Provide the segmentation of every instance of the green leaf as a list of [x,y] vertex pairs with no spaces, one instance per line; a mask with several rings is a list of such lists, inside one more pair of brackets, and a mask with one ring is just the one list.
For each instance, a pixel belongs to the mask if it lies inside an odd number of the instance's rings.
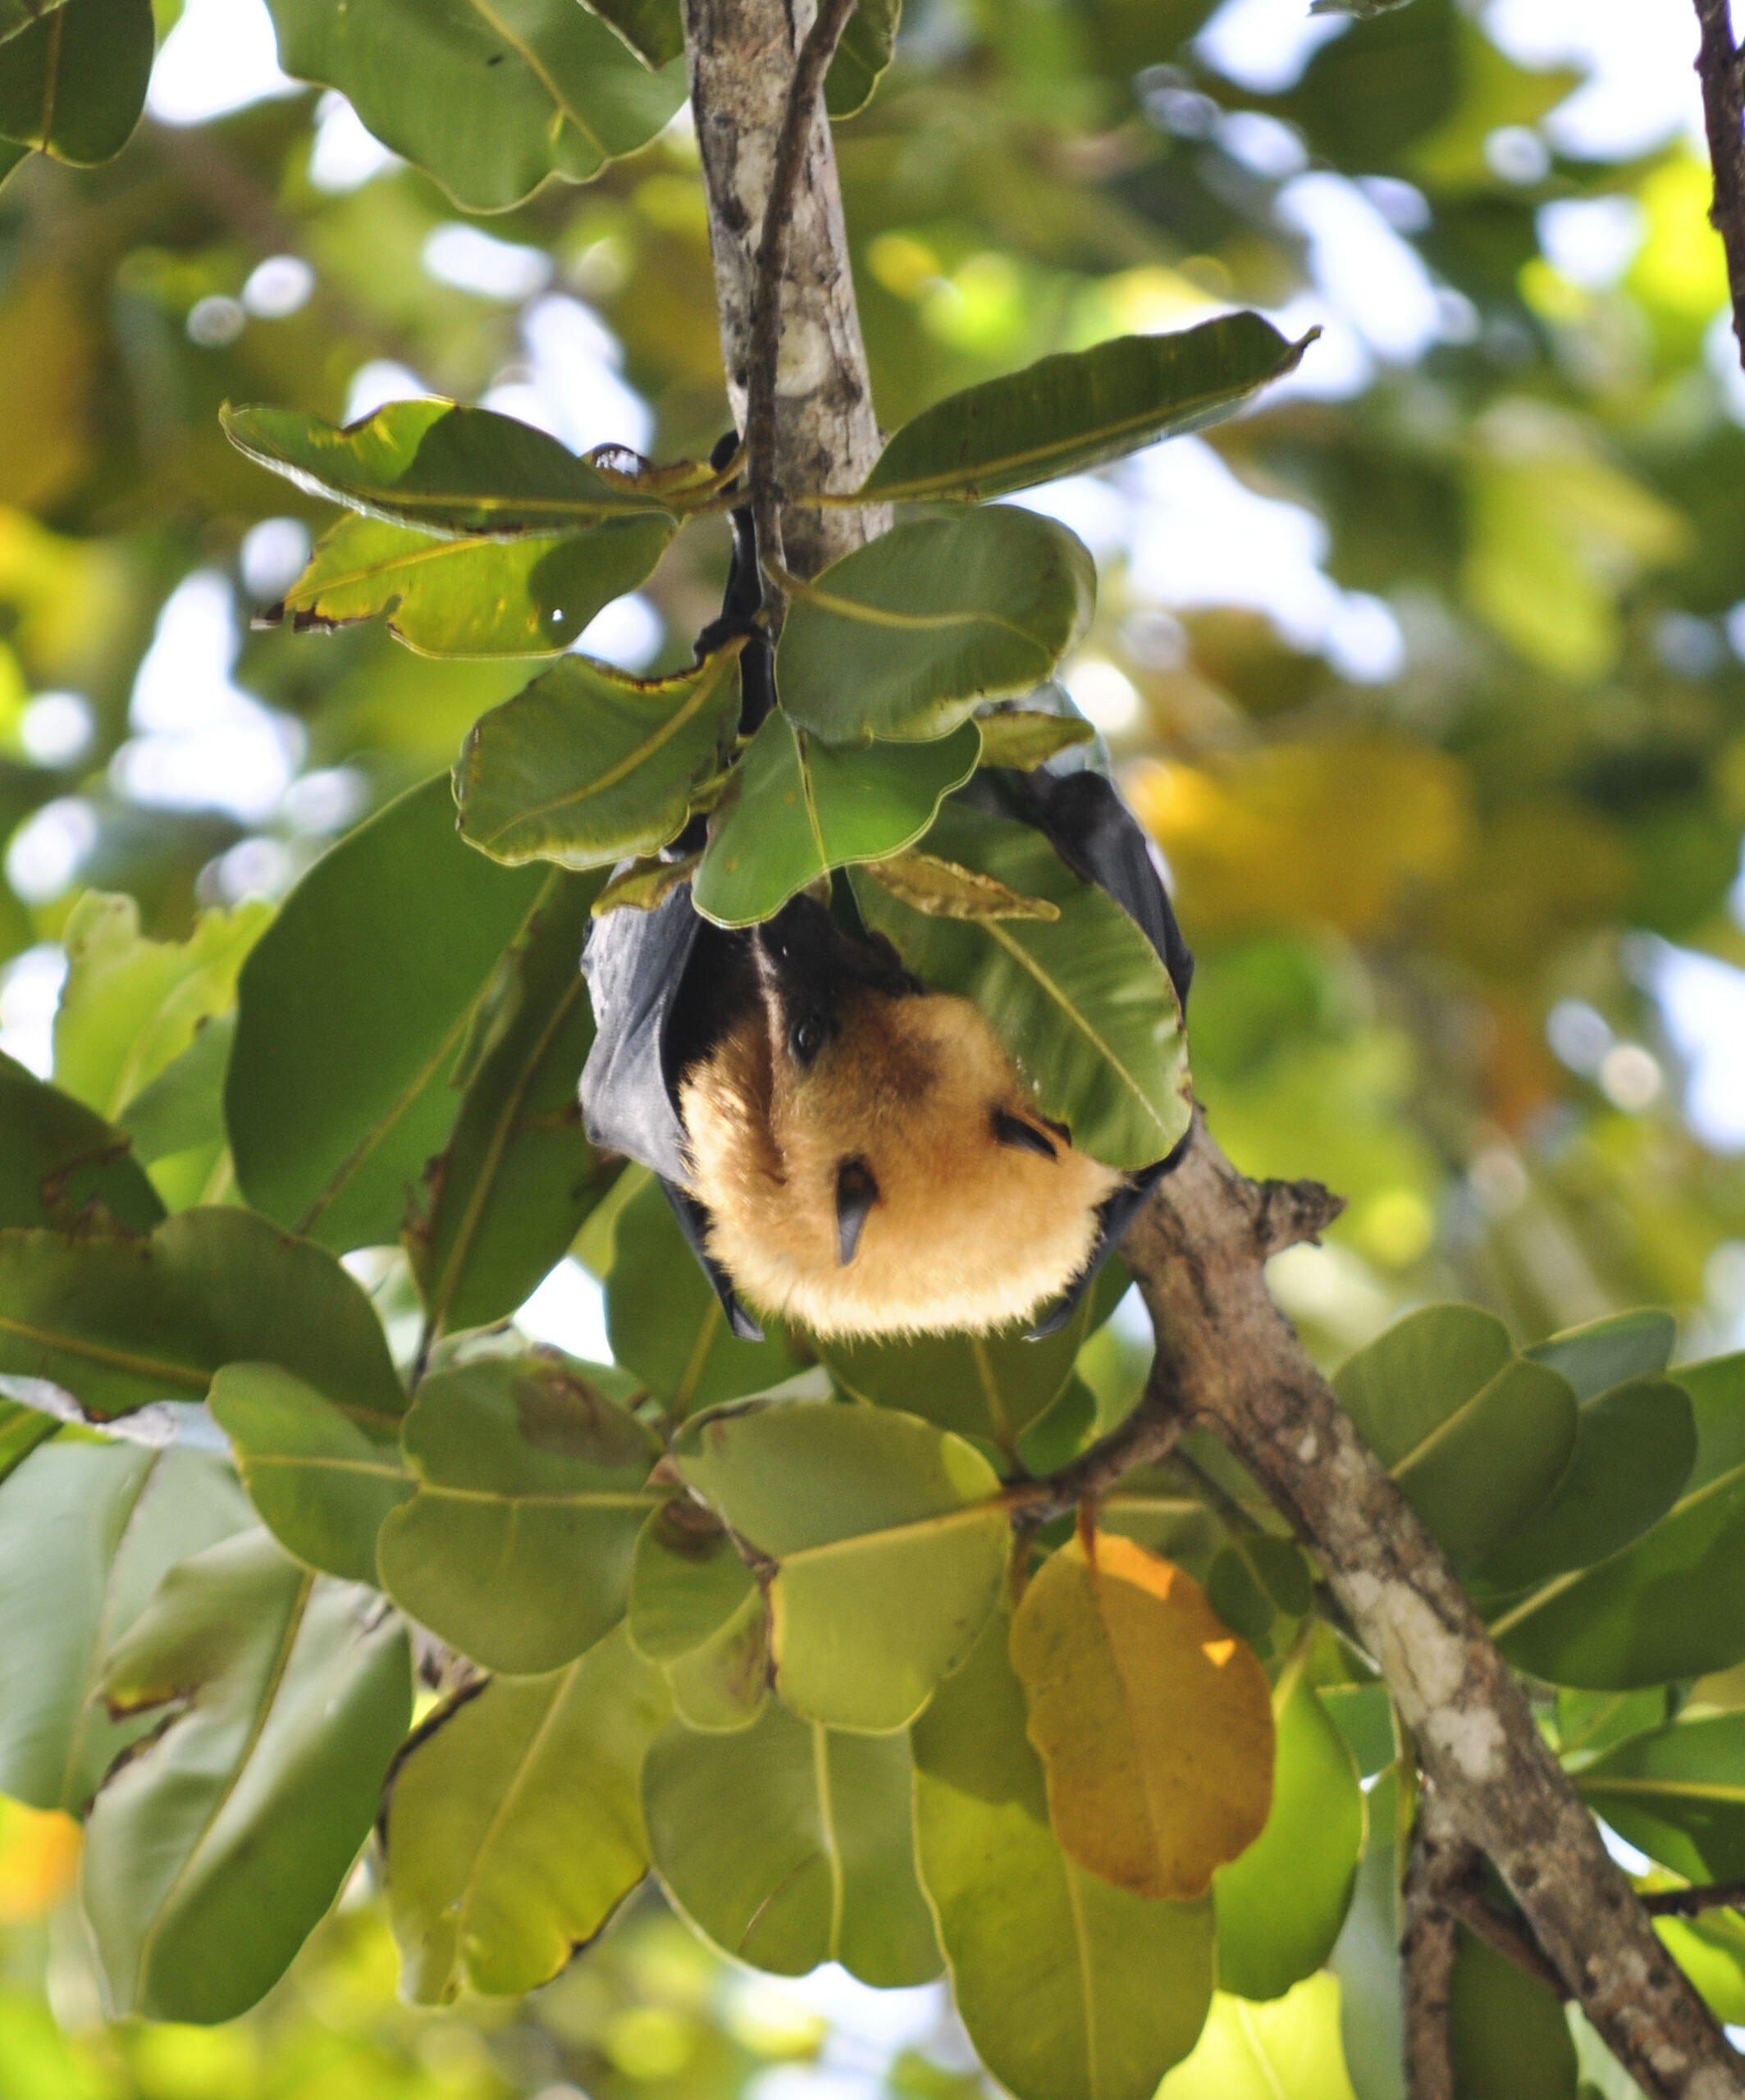
[[859,0],[843,31],[827,73],[825,85],[825,107],[831,119],[854,116],[870,101],[881,76],[891,62],[901,15],[902,0]]
[[1166,2077],[1157,2100],[1357,2100],[1345,2066],[1341,2034],[1341,1995],[1337,1979],[1324,1973],[1299,1984],[1285,1997],[1268,2004],[1255,2005],[1221,1992],[1215,1997],[1204,2030],[1191,2054]]
[[794,1976],[834,1959],[864,1983],[884,1988],[923,1984],[940,1973],[939,1947],[916,1875],[909,1746],[902,1735],[870,1738],[805,1723],[772,1701],[752,1726],[736,1733],[697,1733],[675,1722],[651,1746],[644,1771],[644,1800],[652,1860],[672,1899],[716,1946],[761,1970]]
[[1008,1525],[994,1470],[969,1445],[910,1415],[826,1404],[796,1403],[734,1408],[688,1423],[669,1455],[683,1480],[719,1511],[740,1539],[776,1564],[768,1585],[777,1691],[797,1714],[831,1726],[877,1732],[903,1728],[920,1710],[941,1678],[963,1658],[998,1599],[1009,1550]]
[[1300,1618],[1309,1609],[1313,1596],[1312,1575],[1295,1541],[1263,1532],[1237,1533],[1215,1555],[1207,1572],[1204,1586],[1215,1613],[1231,1631],[1256,1645],[1269,1635],[1279,1614]]
[[1213,1923],[1210,1901],[1180,1904],[1141,1898],[1090,1875],[1065,1856],[1050,1830],[1042,1766],[1027,1739],[1025,1697],[1007,1659],[1007,1614],[995,1613],[967,1663],[944,1682],[913,1728],[917,1858],[952,1978],[954,2000],[982,2061],[1005,2087],[1030,2100],[1149,2100],[1163,2074],[1192,2049],[1211,2002]]
[[1706,1883],[1745,1879],[1745,1713],[1733,1712],[1678,1721],[1616,1744],[1574,1774],[1574,1784],[1591,1808],[1630,1842],[1689,1881]]
[[587,1140],[577,1093],[579,1074],[594,1038],[593,1014],[578,965],[600,878],[560,877],[508,955],[500,993],[486,1016],[486,1046],[467,1083],[448,1148],[432,1172],[427,1207],[409,1221],[404,1238],[434,1333],[489,1324],[515,1311],[559,1260],[617,1175]]
[[430,1158],[445,1149],[459,1102],[450,1079],[480,999],[550,876],[546,870],[504,870],[466,848],[454,833],[454,808],[447,778],[440,775],[400,797],[321,858],[292,891],[241,972],[238,1025],[226,1079],[226,1109],[239,1183],[248,1200],[268,1216],[336,1249],[396,1241],[409,1199]]
[[1341,1368],[1333,1383],[1343,1405],[1457,1567],[1470,1567],[1516,1536],[1556,1489],[1575,1448],[1578,1412],[1569,1381],[1547,1366],[1515,1358],[1501,1321],[1472,1307],[1432,1306],[1406,1317]]
[[429,1717],[390,1778],[385,1824],[390,1911],[404,1965],[404,1991],[417,2004],[450,2003],[464,1986],[493,1995],[519,1995],[550,1979],[603,1926],[648,1865],[639,1786],[645,1751],[671,1713],[660,1673],[634,1655],[620,1628],[557,1673],[528,1678],[498,1678],[463,1691]]
[[1644,1308],[1609,1317],[1559,1334],[1522,1352],[1529,1359],[1547,1364],[1566,1377],[1583,1404],[1625,1381],[1654,1377],[1670,1363],[1676,1337],[1676,1323],[1670,1313],[1656,1308]]
[[1407,2100],[1405,2082],[1404,1995],[1400,1947],[1403,1926],[1400,1895],[1404,1865],[1396,1769],[1383,1769],[1366,1796],[1369,1830],[1346,1923],[1328,1965],[1341,1987],[1341,2028],[1347,2066],[1359,2100]]
[[163,1205],[130,1150],[127,1134],[4,1055],[0,1057],[0,1226],[66,1226],[94,1204],[128,1231],[148,1231],[164,1216]]
[[1263,1831],[1249,1849],[1214,1875],[1219,1987],[1247,1999],[1276,2000],[1322,1966],[1339,1937],[1349,1906],[1364,1838],[1364,1805],[1355,1761],[1304,1672],[1287,1667],[1272,1695],[1277,1736],[1272,1808]]
[[1071,1319],[1058,1332],[1032,1342],[1024,1324],[986,1332],[918,1336],[871,1342],[821,1340],[815,1345],[838,1387],[855,1399],[915,1414],[962,1436],[985,1440],[1009,1456],[1016,1456],[1018,1437],[1053,1404],[1071,1376],[1077,1353],[1092,1323],[1093,1294],[1088,1293]]
[[697,1263],[660,1185],[651,1178],[628,1202],[615,1223],[615,1253],[605,1286],[607,1328],[614,1359],[636,1374],[674,1416],[779,1386],[802,1367],[776,1322],[765,1322],[766,1340],[759,1344],[732,1335],[717,1296]]
[[404,1628],[370,1590],[317,1577],[285,1557],[263,1532],[249,1530],[172,1568],[139,1619],[111,1652],[98,1694],[117,1714],[153,1717],[157,1728],[104,1785],[89,1819],[81,1888],[112,2016],[210,2023],[229,2020],[255,2003],[280,1976],[332,1901],[372,1824],[382,1776],[411,1716],[410,1647]]
[[978,714],[976,719],[982,733],[982,765],[1031,772],[1063,750],[1095,742],[1096,731],[1090,721],[1078,714],[999,705]]
[[1689,1477],[1696,1454],[1696,1430],[1689,1400],[1681,1387],[1665,1378],[1641,1376],[1602,1392],[1578,1408],[1576,1445],[1568,1468],[1547,1501],[1519,1533],[1479,1564],[1475,1576],[1491,1592],[1516,1591],[1570,1569],[1591,1565],[1628,1545],[1672,1509]]
[[634,1381],[591,1366],[584,1374],[546,1358],[491,1358],[426,1377],[406,1418],[403,1443],[418,1483],[414,1499],[386,1518],[377,1551],[382,1583],[409,1614],[488,1669],[528,1674],[554,1669],[592,1647],[624,1616],[637,1535],[658,1496],[644,1485],[660,1450],[656,1438],[608,1395],[628,1396]]
[[189,1153],[214,1160],[226,1144],[223,1116],[223,1091],[236,1021],[234,1011],[212,1016],[199,1025],[191,1043],[126,1105],[126,1126],[138,1157],[153,1166]]
[[276,1364],[240,1363],[225,1366],[212,1381],[209,1404],[214,1418],[232,1441],[236,1461],[250,1500],[280,1545],[304,1564],[342,1578],[377,1586],[376,1541],[383,1518],[411,1496],[414,1486],[396,1448],[372,1439],[349,1418],[346,1410]]
[[326,1250],[286,1236],[251,1212],[226,1208],[186,1210],[170,1218],[144,1239],[73,1236],[44,1231],[0,1231],[0,1373],[46,1379],[73,1395],[92,1417],[116,1417],[157,1399],[199,1399],[219,1366],[240,1360],[273,1362],[391,1425],[406,1405],[380,1323],[364,1291]]
[[655,1664],[665,1664],[697,1652],[733,1619],[758,1585],[721,1521],[695,1501],[681,1496],[651,1511],[637,1540],[633,1564],[627,1622],[628,1637],[637,1652]]
[[141,937],[138,903],[130,896],[89,891],[75,906],[63,933],[70,965],[54,1027],[55,1083],[111,1120],[126,1123],[126,1112],[142,1091],[192,1047],[208,1021],[233,1005],[240,969],[272,919],[272,907],[257,901],[199,915],[186,943],[161,943]]
[[649,66],[657,68],[683,55],[684,48],[683,16],[678,0],[588,0],[592,11],[605,20]]
[[750,1727],[768,1704],[770,1676],[770,1614],[761,1590],[746,1596],[737,1612],[702,1646],[665,1666],[678,1717],[693,1730],[729,1732]]
[[639,586],[651,573],[676,529],[676,521],[660,512],[612,518],[564,538],[443,539],[369,517],[344,518],[318,541],[307,570],[265,620],[288,619],[297,632],[325,631],[384,614],[390,632],[418,654],[436,657],[554,656],[568,648],[607,603]]
[[697,909],[724,927],[749,925],[772,915],[788,899],[831,869],[894,854],[926,833],[943,797],[968,778],[979,760],[980,730],[966,721],[949,736],[924,744],[877,742],[854,750],[823,744],[779,710],[769,715],[738,764],[711,824],[709,843],[692,886]]
[[580,182],[597,175],[610,159],[636,150],[656,135],[685,99],[684,71],[677,63],[654,75],[605,22],[572,0],[466,0],[433,11],[425,0],[270,0],[282,66],[294,75],[340,89],[377,137],[432,175],[460,206],[475,212],[501,211],[523,200],[552,173]]
[[1575,2048],[1559,1997],[1496,1952],[1463,1926],[1457,1927],[1457,1948],[1448,1988],[1448,2034],[1457,2093],[1485,2096],[1485,2100],[1577,2100],[1578,2066]]
[[1657,1918],[1655,1921],[1656,1934],[1719,2019],[1729,2025],[1745,2021],[1745,1924],[1734,1911],[1715,1910],[1694,1919]]
[[[609,519],[669,514],[679,500],[669,482],[637,483],[602,472],[546,432],[491,411],[427,398],[391,402],[368,418],[341,429],[301,412],[259,406],[224,409],[222,422],[232,443],[253,460],[310,491],[375,518],[457,541],[577,533],[596,527]],[[588,20],[574,0],[561,1],[578,21]],[[331,7],[336,0],[298,0],[298,4]],[[359,0],[359,12],[381,0]]]
[[57,1416],[21,1403],[0,1401],[0,1482],[5,1481],[29,1456],[45,1441],[57,1434],[62,1425]]
[[252,1513],[222,1460],[185,1450],[154,1451],[129,1443],[61,1440],[36,1451],[0,1486],[0,1621],[7,1631],[0,1647],[0,1793],[39,1808],[81,1815],[109,1766],[147,1723],[112,1719],[93,1698],[107,1649],[127,1632],[172,1564],[252,1524]]
[[688,821],[697,790],[719,773],[733,748],[740,708],[736,646],[714,653],[700,667],[673,678],[642,681],[582,657],[567,657],[509,701],[484,715],[468,733],[455,775],[462,836],[493,859],[511,864],[546,859],[573,868],[601,868],[625,856],[652,854],[674,838]]
[[1036,1091],[1042,1112],[1069,1125],[1076,1147],[1112,1166],[1136,1167],[1163,1158],[1186,1130],[1190,1112],[1185,1045],[1178,1007],[1164,967],[1135,923],[1103,889],[1074,875],[1041,833],[1025,825],[948,803],[928,838],[928,851],[1060,907],[1058,920],[963,921],[926,915],[908,908],[868,878],[852,876],[855,897],[869,927],[889,937],[905,965],[931,988],[962,994],[980,1008]]
[[880,500],[981,500],[1087,469],[1167,437],[1203,427],[1231,413],[1260,387],[1295,368],[1313,335],[1292,345],[1255,313],[1239,312],[1174,334],[1123,336],[1083,351],[1050,356],[1019,372],[948,396],[904,425],[888,442],[860,494]]
[[1078,538],[1056,522],[1018,507],[999,505],[957,516],[906,522],[834,563],[813,581],[794,587],[775,657],[781,708],[799,725],[834,743],[857,744],[868,737],[926,739],[948,735],[985,699],[1030,691],[1046,679],[1089,623],[1095,604],[1096,565]]
[[150,0],[66,0],[29,26],[12,21],[0,47],[0,136],[74,166],[91,167],[116,158],[130,138],[142,112],[155,48],[155,30]]
[[66,3],[66,0],[0,0],[0,41],[7,40],[43,20],[46,16]]

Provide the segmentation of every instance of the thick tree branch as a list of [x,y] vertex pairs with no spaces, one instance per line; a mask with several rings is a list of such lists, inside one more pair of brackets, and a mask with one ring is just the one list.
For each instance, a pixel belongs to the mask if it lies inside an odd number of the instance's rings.
[[1742,84],[1741,54],[1734,42],[1729,0],[1694,0],[1702,35],[1696,68],[1701,80],[1708,147],[1713,175],[1714,193],[1709,218],[1723,240],[1727,263],[1734,331],[1745,365],[1745,84]]
[[1660,1944],[1650,1921],[1537,1728],[1527,1702],[1432,1538],[1359,1435],[1267,1293],[1261,1262],[1268,1233],[1263,1191],[1236,1173],[1201,1125],[1179,1167],[1164,1180],[1124,1247],[1190,1412],[1221,1435],[1313,1548],[1418,1742],[1424,1772],[1455,1828],[1495,1864],[1559,1977],[1639,2084],[1661,2100],[1711,2100],[1745,2094],[1745,2070],[1700,1998]]

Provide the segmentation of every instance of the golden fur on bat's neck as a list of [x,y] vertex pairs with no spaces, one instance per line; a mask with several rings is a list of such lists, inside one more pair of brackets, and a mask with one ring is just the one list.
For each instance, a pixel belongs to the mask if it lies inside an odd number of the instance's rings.
[[[1121,1184],[1121,1176],[1058,1140],[1053,1160],[996,1141],[996,1111],[1039,1124],[1038,1107],[977,1007],[945,993],[893,997],[861,988],[843,1000],[836,1034],[808,1068],[794,1064],[761,1007],[747,1013],[681,1081],[680,1102],[692,1158],[692,1189],[712,1214],[708,1249],[749,1303],[829,1337],[980,1329],[1029,1317],[1082,1270],[1097,1236],[1096,1207]],[[846,1159],[864,1160],[879,1189],[850,1263],[840,1262],[837,1204],[838,1172]]]

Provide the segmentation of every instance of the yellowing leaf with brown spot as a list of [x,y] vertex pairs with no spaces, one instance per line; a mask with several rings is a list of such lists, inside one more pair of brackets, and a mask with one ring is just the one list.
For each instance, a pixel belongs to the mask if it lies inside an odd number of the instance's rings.
[[1014,1619],[1011,1659],[1030,1700],[1029,1737],[1044,1762],[1052,1823],[1061,1845],[1080,1865],[1110,1883],[1150,1897],[1180,1901],[1203,1895],[1216,1869],[1238,1856],[1260,1833],[1270,1810],[1275,1740],[1268,1686],[1257,1657],[1215,1617],[1200,1586],[1173,1564],[1117,1536],[1098,1536],[1094,1561],[1077,1539],[1054,1555],[1032,1581]]

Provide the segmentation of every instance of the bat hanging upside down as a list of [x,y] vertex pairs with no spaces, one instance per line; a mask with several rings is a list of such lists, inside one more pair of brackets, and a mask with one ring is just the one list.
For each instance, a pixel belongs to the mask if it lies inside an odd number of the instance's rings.
[[751,1303],[828,1337],[981,1329],[1027,1317],[1065,1290],[1088,1266],[1103,1227],[1099,1209],[1129,1178],[1074,1149],[1067,1128],[1046,1119],[980,1011],[966,998],[928,991],[904,970],[888,943],[850,937],[820,903],[802,897],[749,937],[742,949],[742,981],[723,1032],[680,1073],[678,1096],[689,1154],[689,1191],[708,1211],[707,1251]]

